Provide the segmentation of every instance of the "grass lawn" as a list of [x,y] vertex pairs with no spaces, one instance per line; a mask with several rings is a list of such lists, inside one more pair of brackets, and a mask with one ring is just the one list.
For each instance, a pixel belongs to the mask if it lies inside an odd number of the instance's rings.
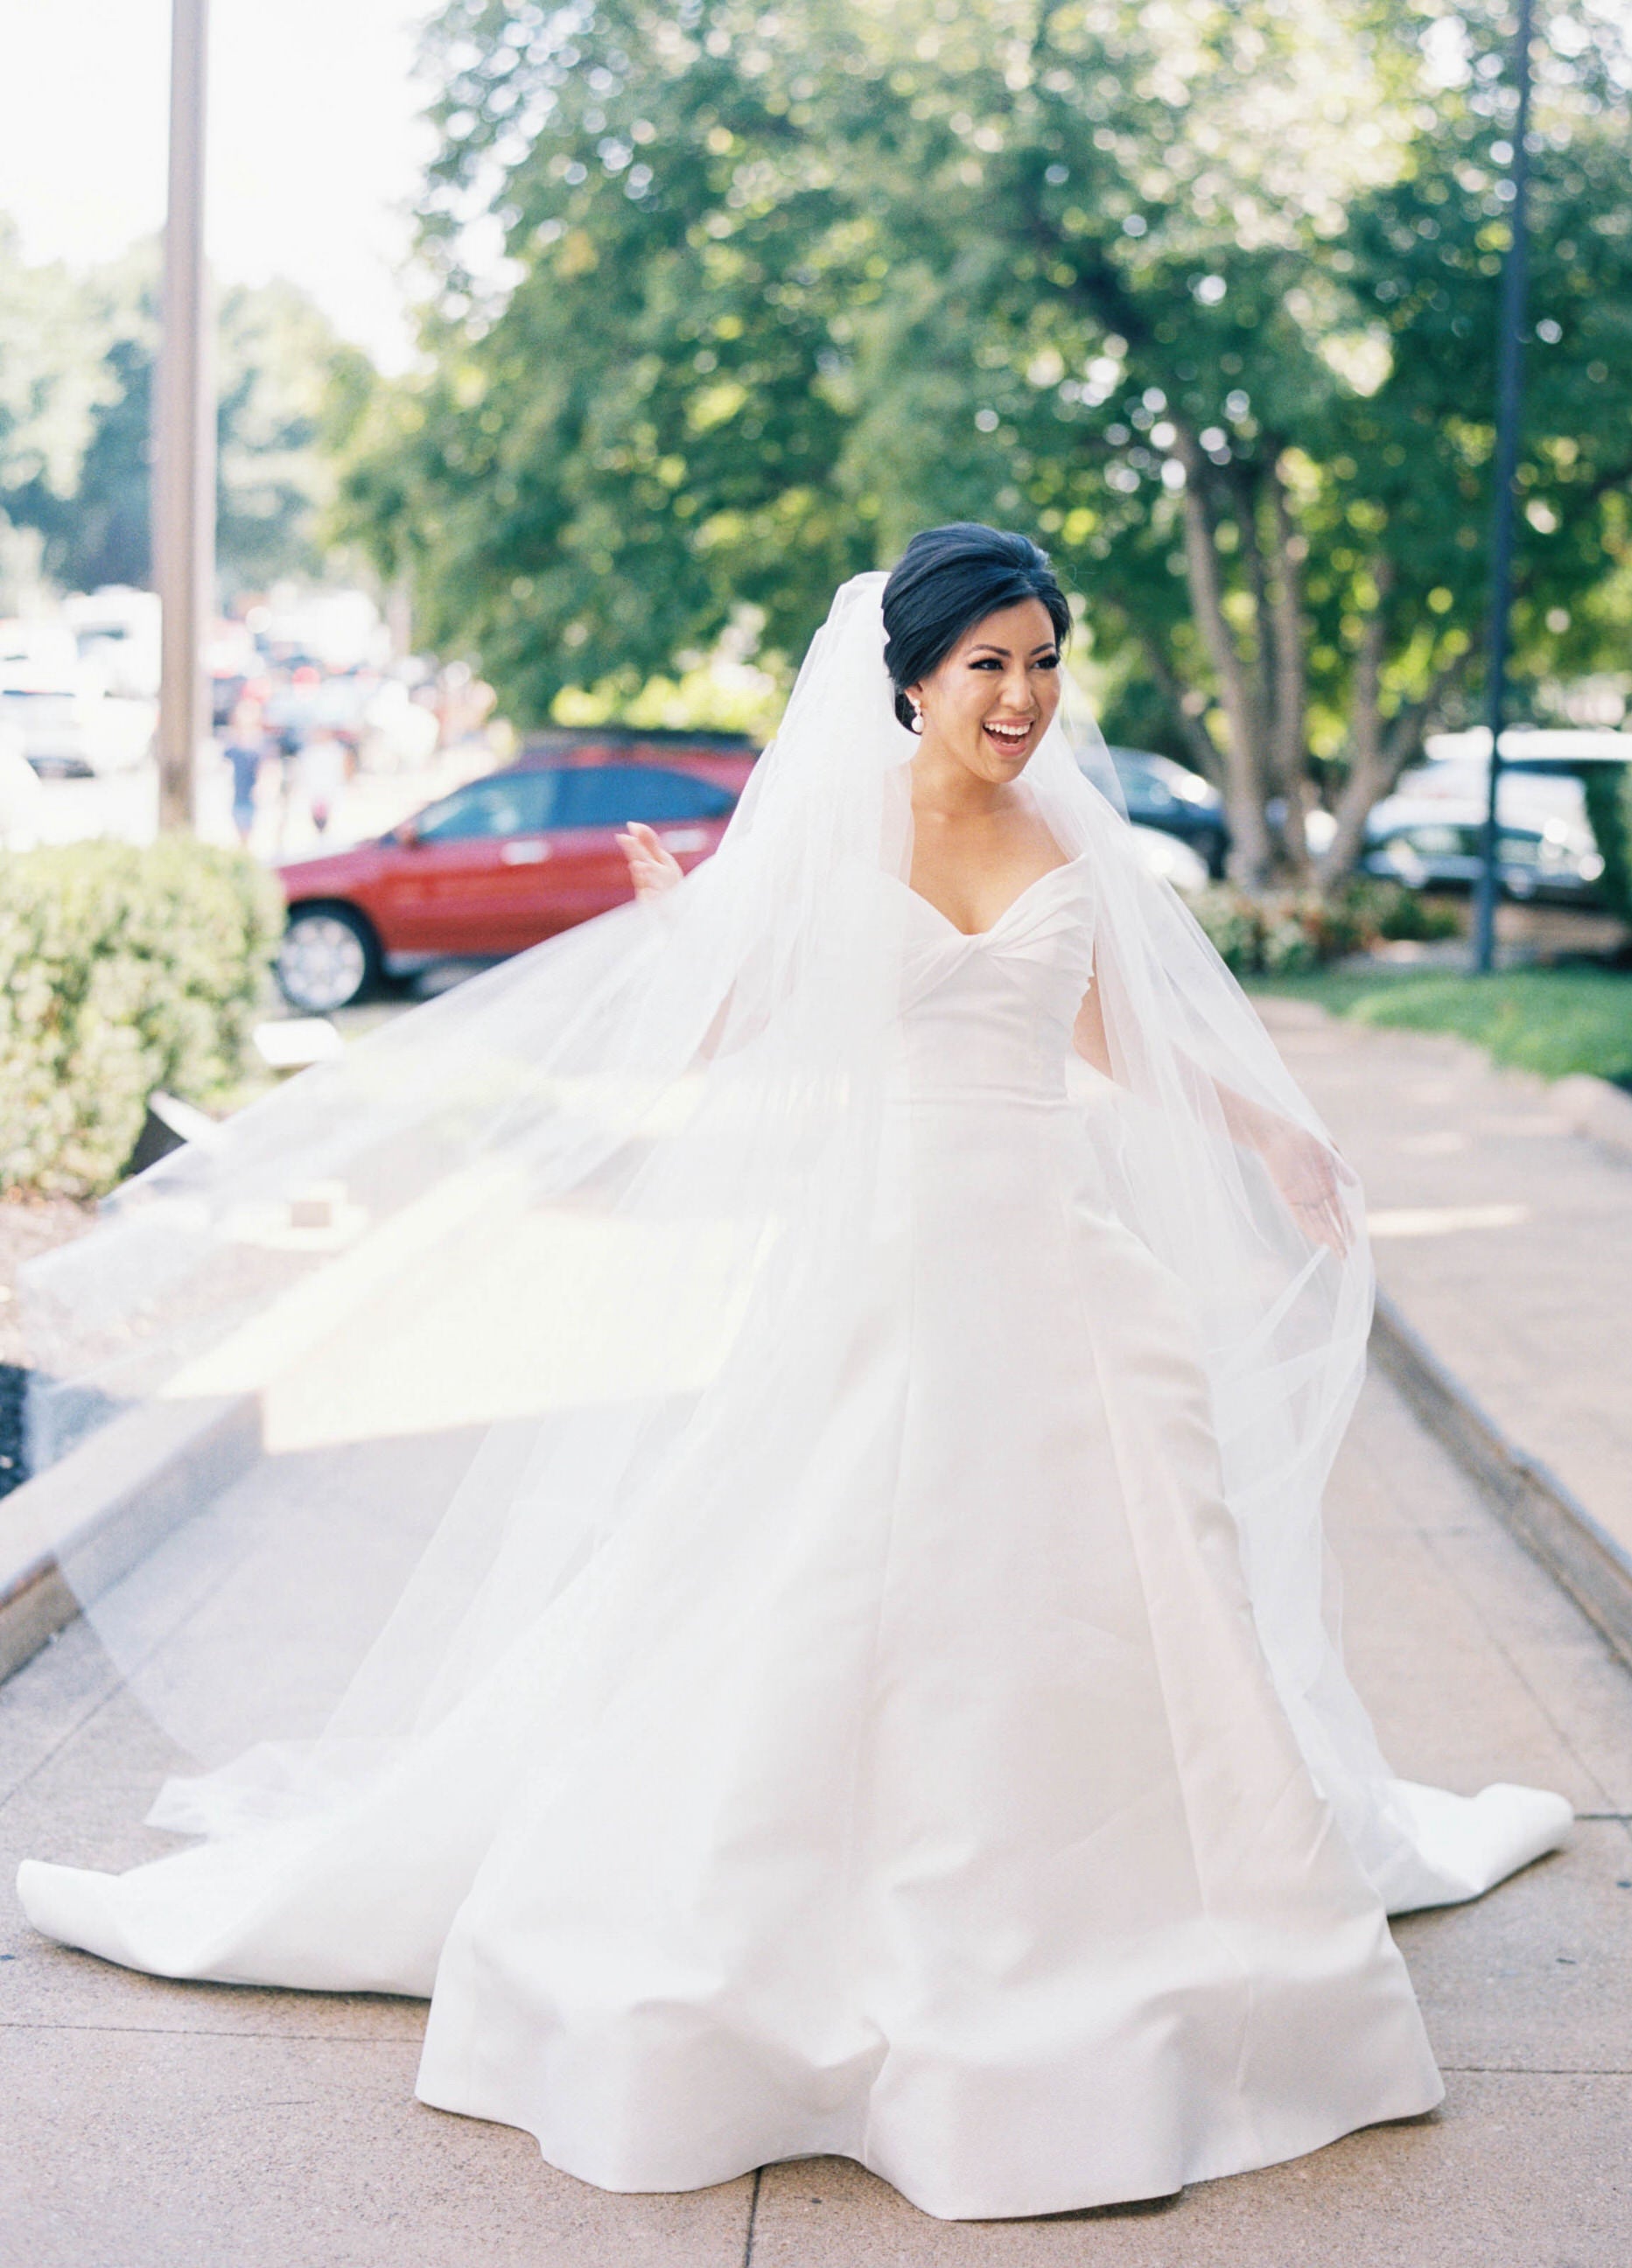
[[1553,1079],[1583,1071],[1632,1086],[1632,974],[1580,968],[1518,970],[1481,977],[1437,970],[1379,969],[1374,972],[1338,969],[1303,976],[1252,980],[1250,990],[1313,1000],[1337,1015],[1369,1024],[1456,1034],[1487,1049],[1496,1061]]

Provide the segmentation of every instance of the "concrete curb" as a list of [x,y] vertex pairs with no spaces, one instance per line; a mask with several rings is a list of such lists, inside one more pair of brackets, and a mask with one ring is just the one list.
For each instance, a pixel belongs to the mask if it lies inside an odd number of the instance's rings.
[[1479,1483],[1507,1528],[1596,1625],[1621,1660],[1632,1664],[1632,1558],[1553,1472],[1509,1440],[1466,1385],[1447,1368],[1385,1293],[1378,1292],[1370,1342],[1373,1359],[1426,1427]]
[[92,1599],[124,1574],[169,1533],[245,1469],[261,1448],[260,1402],[254,1393],[239,1393],[141,1407],[110,1421],[45,1472],[26,1482],[0,1503],[0,1683],[14,1673],[78,1614],[82,1599]]

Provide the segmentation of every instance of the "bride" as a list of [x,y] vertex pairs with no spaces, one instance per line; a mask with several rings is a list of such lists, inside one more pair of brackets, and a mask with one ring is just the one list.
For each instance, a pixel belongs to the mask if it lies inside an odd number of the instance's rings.
[[1031,2215],[1149,2197],[1307,2152],[1361,2124],[1426,2111],[1442,2089],[1387,1912],[1473,1896],[1562,1837],[1562,1800],[1504,1786],[1466,1800],[1392,1778],[1340,1665],[1319,1494],[1361,1377],[1371,1291],[1356,1189],[1240,994],[1172,892],[1150,879],[1060,715],[1067,601],[1030,541],[966,524],[919,534],[895,570],[843,587],[718,857],[686,877],[650,828],[624,837],[638,901],[403,1020],[144,1176],[97,1233],[40,1266],[33,1290],[49,1371],[36,1433],[60,1452],[100,1418],[254,1402],[260,1453],[125,1576],[79,1567],[87,1609],[148,1705],[214,1769],[167,1783],[152,1820],[208,1838],[118,1877],[31,1862],[19,1889],[37,1929],[114,1962],[171,1977],[429,1998],[418,2094],[430,2105],[530,2129],[554,2165],[611,2190],[690,2189],[809,2153],[849,2155],[940,2217]]

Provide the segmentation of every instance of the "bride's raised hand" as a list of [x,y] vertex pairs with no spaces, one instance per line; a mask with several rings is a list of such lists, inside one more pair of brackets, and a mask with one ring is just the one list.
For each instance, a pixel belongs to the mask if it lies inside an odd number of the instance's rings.
[[1304,1236],[1341,1256],[1349,1249],[1351,1236],[1341,1194],[1341,1183],[1355,1184],[1357,1177],[1331,1146],[1291,1121],[1277,1117],[1259,1135],[1255,1145],[1278,1190]]
[[662,844],[651,827],[641,822],[631,822],[627,829],[616,837],[626,860],[637,898],[655,898],[673,888],[683,877],[683,869]]

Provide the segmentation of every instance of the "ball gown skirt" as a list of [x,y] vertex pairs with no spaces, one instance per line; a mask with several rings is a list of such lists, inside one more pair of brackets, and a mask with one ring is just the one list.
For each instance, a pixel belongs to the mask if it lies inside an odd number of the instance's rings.
[[691,2189],[772,2161],[826,2152],[854,2158],[940,2217],[1023,2216],[1139,2198],[1305,2153],[1359,2125],[1428,2110],[1442,2088],[1386,1914],[1309,1776],[1256,1640],[1191,1322],[1174,1279],[1084,1191],[1064,1064],[1089,963],[1087,875],[1075,861],[1028,889],[990,932],[967,939],[919,898],[910,913],[905,1075],[889,1115],[896,1167],[870,1282],[858,1290],[841,1381],[810,1452],[791,1461],[771,1502],[713,1504],[707,1533],[674,1534],[656,1505],[625,1523],[487,1679],[386,1775],[330,1812],[165,1857],[120,1878],[30,1864],[21,1894],[37,1928],[114,1961],[168,1976],[430,1997],[418,2094],[432,2106],[529,2129],[554,2165],[613,2191]]

